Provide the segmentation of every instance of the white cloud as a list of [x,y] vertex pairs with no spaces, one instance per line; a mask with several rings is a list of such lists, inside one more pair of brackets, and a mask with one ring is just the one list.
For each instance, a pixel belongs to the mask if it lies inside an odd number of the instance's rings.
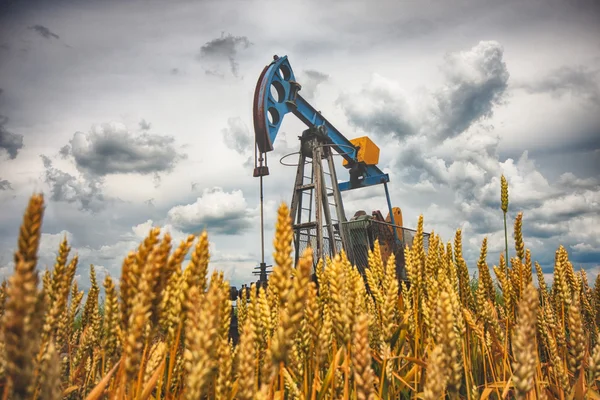
[[167,212],[168,219],[175,227],[188,232],[195,232],[205,228],[218,234],[237,234],[249,228],[252,223],[252,211],[248,209],[246,201],[241,190],[235,190],[229,193],[218,187],[208,189],[204,189],[202,196],[198,197],[194,203],[185,205],[179,205],[172,208]]
[[586,243],[578,243],[572,246],[574,250],[579,251],[589,251],[600,252],[600,247],[591,245],[592,244]]
[[600,183],[597,178],[590,177],[583,179],[577,178],[574,174],[570,172],[566,172],[560,176],[557,182],[558,184],[562,185],[567,188],[576,189],[584,189],[598,187]]
[[339,97],[338,102],[343,108],[350,123],[363,131],[377,133],[383,135],[392,133],[400,137],[413,135],[417,128],[414,114],[418,112],[412,109],[408,103],[404,91],[398,83],[384,77],[377,73],[373,73],[370,80],[361,90],[358,94],[351,95],[344,93]]

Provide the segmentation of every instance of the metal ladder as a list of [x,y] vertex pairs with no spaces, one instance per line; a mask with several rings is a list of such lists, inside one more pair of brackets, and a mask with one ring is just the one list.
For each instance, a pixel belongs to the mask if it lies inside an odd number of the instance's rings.
[[[295,235],[294,239],[295,249],[295,263],[297,263],[300,256],[304,249],[309,246],[313,248],[314,266],[321,259],[325,260],[327,256],[334,257],[342,248],[338,245],[344,242],[344,237],[342,223],[346,221],[340,192],[338,186],[332,151],[328,144],[312,132],[314,128],[304,132],[301,138],[302,143],[292,199],[291,206],[291,213]],[[306,165],[311,163],[311,171],[307,176]],[[329,183],[324,177],[329,176]]]

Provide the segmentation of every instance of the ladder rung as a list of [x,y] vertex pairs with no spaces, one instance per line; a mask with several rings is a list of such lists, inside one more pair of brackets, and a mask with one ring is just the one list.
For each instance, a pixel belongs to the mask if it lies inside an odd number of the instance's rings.
[[327,196],[332,197],[330,196],[334,196],[334,194],[332,191],[331,193],[327,193]]
[[313,221],[314,222],[307,222],[299,224],[294,225],[294,229],[314,228],[318,227],[317,226],[317,223]]
[[297,190],[301,190],[303,191],[307,189],[314,189],[315,186],[314,183],[309,184],[300,186],[299,186],[295,189]]
[[302,207],[301,209],[303,210],[310,211],[312,210],[310,208]]

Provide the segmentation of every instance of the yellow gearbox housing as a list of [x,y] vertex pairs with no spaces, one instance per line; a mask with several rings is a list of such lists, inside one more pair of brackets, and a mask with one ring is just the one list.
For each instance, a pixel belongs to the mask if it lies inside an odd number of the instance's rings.
[[[349,140],[351,143],[359,148],[357,155],[357,159],[359,162],[363,162],[368,165],[377,165],[379,161],[379,154],[380,150],[378,146],[367,136],[357,138]],[[343,162],[343,166],[346,167],[348,163],[344,158]],[[344,151],[343,147],[341,151]]]

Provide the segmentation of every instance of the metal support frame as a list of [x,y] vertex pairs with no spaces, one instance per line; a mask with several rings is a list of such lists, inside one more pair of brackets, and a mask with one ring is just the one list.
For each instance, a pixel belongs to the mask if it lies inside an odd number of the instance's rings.
[[[291,214],[294,226],[295,263],[297,263],[300,256],[302,230],[316,229],[316,240],[314,252],[315,266],[319,259],[325,260],[327,256],[334,257],[338,251],[336,245],[338,237],[343,244],[344,236],[340,224],[346,220],[336,175],[332,152],[326,141],[326,130],[321,126],[306,129],[300,138],[301,147],[291,204]],[[307,164],[307,159],[311,159],[312,170],[310,176],[305,176],[305,168]],[[330,243],[328,253],[324,247],[325,232]],[[303,199],[305,192],[311,196],[307,208]],[[329,172],[325,172],[323,163],[326,159]],[[335,218],[333,218],[330,206],[335,206]],[[303,211],[308,211],[308,219],[303,218]],[[326,175],[329,175],[331,188],[327,184]],[[333,198],[333,205],[328,199]],[[304,182],[307,177],[310,182]],[[314,209],[314,219],[311,215]]]

